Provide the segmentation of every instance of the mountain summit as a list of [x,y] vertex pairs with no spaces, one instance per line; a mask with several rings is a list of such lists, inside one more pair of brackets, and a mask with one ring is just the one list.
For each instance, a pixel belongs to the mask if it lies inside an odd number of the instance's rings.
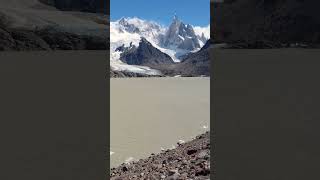
[[197,36],[194,31],[193,27],[189,24],[185,24],[175,15],[174,14],[173,20],[166,33],[162,41],[162,45],[165,47],[173,47],[181,49],[190,50],[190,51],[201,47],[200,46],[199,40]]

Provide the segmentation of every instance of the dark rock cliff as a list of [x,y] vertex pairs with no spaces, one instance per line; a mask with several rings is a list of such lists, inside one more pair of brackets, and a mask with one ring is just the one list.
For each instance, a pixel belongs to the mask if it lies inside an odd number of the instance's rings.
[[160,66],[163,65],[169,65],[174,63],[174,62],[170,56],[162,52],[156,48],[152,46],[153,45],[144,38],[141,38],[141,40],[138,47],[133,46],[125,51],[121,53],[120,60],[130,65],[144,65],[157,69],[161,69]]

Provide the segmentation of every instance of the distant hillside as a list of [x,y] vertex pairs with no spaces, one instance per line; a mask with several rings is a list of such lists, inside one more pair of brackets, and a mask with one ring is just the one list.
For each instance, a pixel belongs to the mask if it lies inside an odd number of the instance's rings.
[[318,9],[320,5],[320,1],[296,0],[225,0],[224,3],[211,3],[212,9],[212,31],[213,37],[216,42],[225,42],[231,44],[238,44],[239,46],[255,48],[276,47],[280,47],[287,46],[294,43],[304,44],[311,47],[316,46],[320,43],[320,14]]

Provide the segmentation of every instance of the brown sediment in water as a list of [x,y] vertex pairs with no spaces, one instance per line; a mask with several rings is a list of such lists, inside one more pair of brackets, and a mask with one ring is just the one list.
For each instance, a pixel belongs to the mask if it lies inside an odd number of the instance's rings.
[[214,171],[215,164],[210,164],[210,131],[198,136],[194,139],[188,142],[181,144],[179,142],[177,148],[169,150],[163,151],[158,154],[152,154],[148,158],[133,162],[129,163],[125,163],[115,168],[112,168],[110,174],[111,180],[128,179],[200,179],[198,180],[207,179],[214,179],[215,169]]

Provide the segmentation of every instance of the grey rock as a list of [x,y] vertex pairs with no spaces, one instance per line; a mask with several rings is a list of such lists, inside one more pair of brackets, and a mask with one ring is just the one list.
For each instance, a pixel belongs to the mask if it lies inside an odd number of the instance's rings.
[[157,69],[162,65],[165,65],[174,64],[174,62],[169,55],[166,54],[162,52],[158,49],[152,46],[153,45],[144,38],[141,38],[138,48],[134,47],[127,49],[120,55],[120,60],[130,65],[143,65],[151,67]]
[[[169,180],[186,179],[197,179],[201,180],[208,179],[215,179],[215,168],[214,163],[210,171],[210,151],[207,146],[210,140],[209,131],[201,136],[196,137],[195,139],[169,151],[154,155],[154,156],[138,161],[137,164],[131,165],[122,165],[116,168],[112,168],[110,174],[112,179],[120,178],[125,179],[130,179],[135,175],[139,175],[139,179],[165,179]],[[193,155],[195,157],[187,156],[187,149],[192,149],[197,150]],[[171,161],[166,163],[166,166],[159,166],[163,161],[168,159]],[[202,152],[207,152],[209,157],[209,158],[205,159]],[[127,167],[128,171],[123,172],[122,169],[123,167]],[[192,165],[192,161],[194,162]]]
[[192,26],[189,24],[185,24],[180,20],[179,20],[177,16],[174,16],[173,21],[170,25],[168,30],[163,38],[161,42],[162,46],[166,47],[171,46],[175,46],[181,49],[192,50],[197,49],[195,48],[200,48],[200,43],[199,45],[198,37],[196,36]]

